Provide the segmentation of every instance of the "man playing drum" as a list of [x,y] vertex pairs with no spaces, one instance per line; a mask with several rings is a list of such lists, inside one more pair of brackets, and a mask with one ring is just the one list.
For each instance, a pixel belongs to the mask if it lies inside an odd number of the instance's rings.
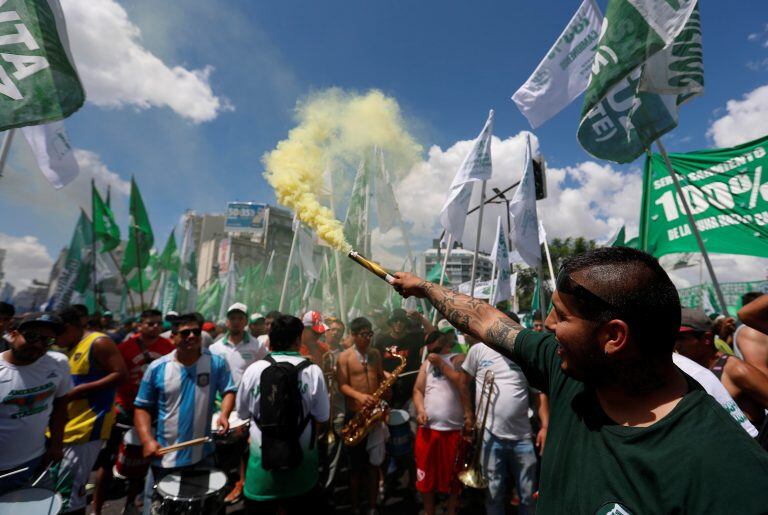
[[[16,329],[10,330],[4,337],[10,349],[0,354],[0,459],[0,494],[27,484],[43,463],[61,460],[63,453],[62,441],[67,409],[66,394],[73,388],[66,355],[48,350],[62,328],[59,318],[49,314],[38,313],[27,315]],[[46,451],[45,438],[46,425],[51,428],[51,437]],[[7,475],[17,469],[17,474]]]
[[[214,446],[208,442],[203,445],[191,446],[167,453],[158,452],[164,447],[210,436],[211,428],[210,422],[217,393],[222,395],[220,427],[225,432],[229,427],[228,418],[233,408],[236,391],[226,361],[201,348],[201,327],[194,313],[180,316],[178,326],[172,336],[177,350],[152,362],[145,374],[135,401],[135,426],[144,448],[144,455],[154,457],[146,482],[144,505],[144,513],[148,515],[151,511],[151,500],[154,484],[170,473],[200,465],[212,465]],[[157,415],[157,428],[155,437],[151,427],[152,413]]]

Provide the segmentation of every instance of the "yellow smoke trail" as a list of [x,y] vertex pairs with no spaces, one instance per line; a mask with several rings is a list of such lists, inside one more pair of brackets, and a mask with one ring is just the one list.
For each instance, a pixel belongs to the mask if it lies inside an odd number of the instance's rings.
[[373,145],[383,149],[389,163],[400,168],[407,168],[419,158],[422,149],[408,132],[396,101],[375,89],[361,96],[335,88],[313,95],[296,107],[298,125],[289,132],[287,139],[279,142],[276,148],[264,156],[265,177],[275,191],[278,202],[294,210],[301,221],[314,229],[318,235],[338,250],[348,252],[351,248],[344,238],[342,223],[337,220],[330,209],[320,204],[316,194],[324,189],[324,169],[357,164],[364,156],[369,156]]

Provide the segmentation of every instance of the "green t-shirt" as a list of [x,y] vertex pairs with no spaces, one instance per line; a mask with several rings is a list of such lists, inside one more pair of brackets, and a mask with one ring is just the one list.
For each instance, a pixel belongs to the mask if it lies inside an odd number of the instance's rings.
[[768,509],[768,454],[741,429],[731,416],[692,379],[687,376],[689,391],[667,416],[648,427],[627,427],[616,424],[602,411],[593,389],[563,374],[554,335],[524,330],[517,336],[512,358],[520,365],[531,385],[549,395],[551,417],[542,464],[537,514],[664,514],[668,513],[717,514],[724,513],[743,514],[766,513]]

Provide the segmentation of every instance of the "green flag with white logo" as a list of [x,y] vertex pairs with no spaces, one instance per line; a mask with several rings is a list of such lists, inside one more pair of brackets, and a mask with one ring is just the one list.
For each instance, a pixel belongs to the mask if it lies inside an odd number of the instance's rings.
[[119,228],[115,221],[113,214],[109,206],[102,199],[92,180],[92,200],[93,230],[95,238],[97,244],[100,244],[100,253],[108,252],[119,246],[120,242],[120,233]]
[[55,287],[51,305],[53,310],[58,310],[69,305],[74,291],[85,291],[84,285],[88,284],[90,267],[86,263],[91,245],[91,231],[90,222],[82,209],[68,247],[66,256]]
[[66,118],[83,106],[85,93],[79,79],[69,51],[65,22],[58,0],[16,0],[12,2],[2,2],[0,14],[0,131],[24,126],[41,124]]
[[140,192],[133,177],[131,181],[130,206],[129,212],[130,218],[128,233],[128,241],[120,269],[127,279],[131,288],[140,291],[146,291],[149,286],[149,277],[144,273],[150,262],[150,252],[154,243],[154,238],[147,213]]
[[[669,157],[706,248],[710,252],[715,252],[768,257],[768,136],[733,148],[707,150],[685,153],[672,153]],[[682,204],[662,157],[654,153],[645,163],[640,222],[640,248],[658,257],[670,253],[700,252],[699,248],[687,220]]]
[[703,70],[700,17],[696,0],[610,0],[605,14],[588,87],[586,91],[577,137],[583,148],[596,157],[622,163],[631,162],[649,148],[652,142],[676,126],[678,107],[687,100],[703,92]]

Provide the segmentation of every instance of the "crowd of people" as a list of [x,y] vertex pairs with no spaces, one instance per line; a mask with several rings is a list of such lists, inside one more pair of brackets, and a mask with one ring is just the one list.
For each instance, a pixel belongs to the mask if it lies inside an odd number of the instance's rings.
[[[263,316],[239,301],[229,306],[223,328],[196,313],[182,314],[145,310],[137,318],[116,324],[110,313],[94,314],[77,304],[57,313],[16,314],[11,305],[0,303],[0,332],[5,347],[0,355],[0,495],[36,484],[48,485],[63,498],[63,512],[84,514],[92,481],[92,513],[100,514],[119,476],[125,496],[124,513],[171,513],[167,505],[187,498],[182,511],[208,513],[244,499],[246,513],[324,513],[345,504],[353,512],[377,512],[395,482],[405,483],[428,515],[441,503],[453,515],[467,499],[464,473],[472,470],[482,483],[484,508],[487,514],[522,513],[765,513],[768,505],[768,294],[747,294],[737,318],[705,315],[701,310],[682,308],[674,285],[655,259],[634,249],[606,247],[569,259],[559,273],[550,312],[525,330],[516,315],[406,273],[396,273],[393,286],[402,296],[426,297],[437,311],[433,320],[416,311],[376,311],[348,322],[310,310],[298,317],[273,311]],[[345,500],[333,495],[333,486],[343,482],[350,486]]]

